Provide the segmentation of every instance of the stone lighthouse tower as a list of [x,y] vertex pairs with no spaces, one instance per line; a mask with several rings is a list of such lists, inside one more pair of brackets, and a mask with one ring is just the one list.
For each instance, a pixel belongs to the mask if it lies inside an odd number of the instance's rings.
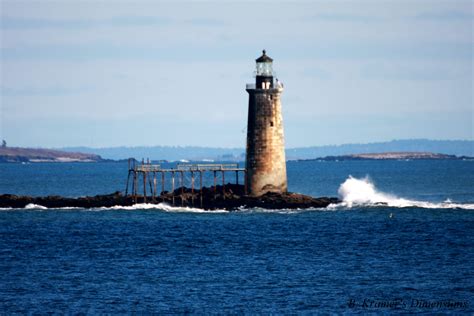
[[278,81],[278,79],[274,82],[272,67],[273,59],[266,55],[265,49],[262,55],[256,61],[256,84],[247,84],[246,90],[249,94],[249,102],[246,151],[246,182],[250,196],[259,196],[269,192],[277,192],[281,193],[287,191],[287,181],[283,125],[280,96],[283,91],[283,87]]

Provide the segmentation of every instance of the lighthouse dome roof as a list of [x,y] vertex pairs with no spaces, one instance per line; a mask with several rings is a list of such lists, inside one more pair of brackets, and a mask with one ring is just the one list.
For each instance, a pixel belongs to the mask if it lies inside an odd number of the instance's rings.
[[266,50],[263,50],[262,55],[263,56],[261,56],[257,59],[256,60],[257,63],[268,62],[273,62],[273,59],[266,55]]

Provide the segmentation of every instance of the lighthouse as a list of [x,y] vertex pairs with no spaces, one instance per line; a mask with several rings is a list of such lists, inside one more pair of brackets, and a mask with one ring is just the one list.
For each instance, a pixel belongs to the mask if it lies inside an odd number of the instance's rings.
[[255,84],[247,84],[246,90],[249,94],[247,135],[246,156],[246,183],[250,196],[260,196],[268,192],[275,192],[282,193],[287,191],[287,182],[283,123],[281,107],[281,95],[283,91],[283,85],[273,78],[273,59],[266,55],[266,51],[264,49],[262,55],[256,61],[256,79]]

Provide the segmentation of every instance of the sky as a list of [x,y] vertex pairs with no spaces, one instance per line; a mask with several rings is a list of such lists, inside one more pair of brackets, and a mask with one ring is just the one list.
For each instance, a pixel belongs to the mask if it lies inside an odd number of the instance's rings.
[[245,147],[248,100],[245,84],[254,82],[255,60],[264,48],[274,60],[273,70],[285,87],[282,100],[286,148],[351,143],[362,143],[412,138],[445,139],[474,139],[473,66],[473,49],[474,1],[395,0],[359,1],[187,1],[50,1],[0,0],[1,17],[0,42],[0,139],[5,139],[10,146],[58,147],[75,146],[105,147],[118,146],[180,146]]

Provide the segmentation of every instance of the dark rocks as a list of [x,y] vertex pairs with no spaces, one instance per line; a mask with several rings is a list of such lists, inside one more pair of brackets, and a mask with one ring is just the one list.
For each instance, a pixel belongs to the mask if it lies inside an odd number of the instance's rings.
[[98,195],[91,197],[86,197],[72,198],[57,196],[36,197],[9,195],[11,194],[0,195],[0,207],[4,208],[8,207],[17,208],[23,208],[29,204],[35,204],[50,208],[76,207],[83,208],[106,207],[110,207],[118,205],[125,206],[134,204],[133,200],[129,197],[124,197],[120,192],[116,192],[108,195]]
[[221,185],[214,188],[203,187],[202,193],[198,190],[193,191],[189,188],[178,188],[173,193],[169,192],[164,192],[154,200],[149,197],[145,200],[143,196],[138,196],[134,198],[131,196],[124,196],[119,192],[107,195],[99,195],[88,197],[71,198],[58,196],[36,197],[9,195],[11,194],[0,195],[0,207],[24,208],[27,204],[35,204],[50,208],[76,207],[83,208],[111,207],[116,206],[129,206],[138,203],[160,203],[164,202],[171,205],[201,208],[210,210],[215,209],[219,209],[234,210],[243,207],[247,208],[284,209],[311,208],[323,208],[332,203],[336,203],[341,202],[336,198],[315,198],[310,196],[294,193],[267,193],[259,197],[254,197],[246,196],[244,192],[244,185],[227,184],[224,191]]
[[341,202],[336,198],[329,198],[325,197],[317,198],[296,193],[267,193],[259,197],[253,197],[245,195],[244,185],[229,184],[225,185],[225,192],[222,186],[218,185],[214,191],[214,187],[209,188],[205,187],[202,191],[202,205],[201,202],[201,195],[199,190],[195,190],[193,195],[191,189],[187,188],[179,188],[175,190],[173,194],[168,192],[160,196],[159,200],[167,203],[173,206],[173,195],[174,197],[174,205],[179,206],[199,207],[205,209],[222,209],[231,210],[243,207],[248,208],[283,209],[314,208],[326,208],[329,204]]

